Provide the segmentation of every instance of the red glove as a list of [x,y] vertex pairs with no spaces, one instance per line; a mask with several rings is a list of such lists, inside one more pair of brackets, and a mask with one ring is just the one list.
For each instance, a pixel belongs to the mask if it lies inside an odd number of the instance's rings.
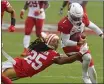
[[12,25],[8,28],[9,32],[14,32],[15,31],[15,27]]
[[23,19],[23,17],[25,10],[23,8],[20,13],[20,18]]
[[41,13],[40,10],[36,10],[34,13],[35,16],[41,15],[39,14]]

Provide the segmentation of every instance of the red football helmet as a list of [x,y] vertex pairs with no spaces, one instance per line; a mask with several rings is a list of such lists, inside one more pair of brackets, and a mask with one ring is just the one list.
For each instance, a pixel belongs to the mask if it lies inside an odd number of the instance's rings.
[[44,33],[43,37],[45,41],[48,46],[55,50],[58,48],[59,40],[59,39],[58,35],[54,34],[47,34],[45,35]]

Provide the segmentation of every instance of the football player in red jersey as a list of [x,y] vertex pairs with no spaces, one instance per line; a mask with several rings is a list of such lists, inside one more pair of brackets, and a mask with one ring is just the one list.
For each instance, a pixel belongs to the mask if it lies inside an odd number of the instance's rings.
[[[86,41],[86,39],[82,39],[82,38],[77,42],[78,41],[74,41],[70,39],[72,35],[74,35],[76,33],[83,33],[85,29],[85,27],[87,27],[91,29],[98,35],[103,38],[104,38],[103,32],[102,32],[100,28],[90,21],[88,20],[85,14],[84,12],[83,14],[83,9],[81,5],[77,3],[72,3],[70,8],[68,12],[68,15],[66,17],[59,21],[58,26],[58,31],[60,31],[62,47],[65,53],[69,56],[73,54],[74,53],[79,52],[80,48],[80,46],[84,44]],[[89,51],[87,51],[89,52],[85,54],[80,61],[82,62],[83,78],[84,83],[95,83],[97,82],[96,77],[96,72],[94,67],[94,63],[93,63],[91,55]],[[89,71],[89,76],[88,74]],[[90,75],[90,80],[89,78]]]
[[74,55],[73,55],[70,57],[62,57],[65,55],[60,56],[60,54],[55,51],[58,48],[59,38],[56,34],[51,34],[44,36],[44,39],[39,39],[41,38],[36,39],[35,41],[31,43],[28,49],[30,53],[27,57],[23,58],[18,57],[13,59],[13,58],[6,53],[4,52],[6,51],[2,51],[3,55],[9,60],[7,61],[2,63],[2,75],[9,77],[11,80],[27,77],[31,77],[36,74],[42,71],[54,63],[59,64],[64,64],[71,63],[79,59],[80,59],[80,56],[81,58],[83,54],[85,54],[88,49],[86,46],[86,45],[82,47],[78,53]]
[[30,37],[31,39],[30,35],[34,26],[35,26],[36,34],[37,37],[41,37],[41,33],[45,18],[45,10],[48,6],[48,1],[26,1],[23,9],[21,10],[20,17],[22,19],[24,14],[27,9],[29,9],[27,19],[26,17],[25,26],[25,33],[23,41],[24,50],[22,54],[20,55],[22,56],[26,56],[27,54],[28,49],[27,51],[27,49],[29,45],[30,41]]
[[15,21],[16,23],[15,16],[15,11],[7,0],[2,0],[1,3],[1,25],[2,23],[3,16],[5,11],[11,14],[11,24],[9,28],[7,29],[11,32],[14,32],[15,30]]

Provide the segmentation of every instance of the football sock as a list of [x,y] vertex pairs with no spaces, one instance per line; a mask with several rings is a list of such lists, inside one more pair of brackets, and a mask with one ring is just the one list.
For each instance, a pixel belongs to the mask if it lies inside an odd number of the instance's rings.
[[86,54],[81,58],[83,59],[82,66],[82,74],[84,83],[89,84],[87,83],[91,83],[91,81],[88,75],[88,69],[91,57],[92,56],[88,53]]
[[24,48],[28,48],[30,41],[30,35],[25,35],[23,41]]
[[97,75],[96,71],[94,67],[94,65],[88,68],[88,70],[89,76],[92,83],[96,84],[97,82]]

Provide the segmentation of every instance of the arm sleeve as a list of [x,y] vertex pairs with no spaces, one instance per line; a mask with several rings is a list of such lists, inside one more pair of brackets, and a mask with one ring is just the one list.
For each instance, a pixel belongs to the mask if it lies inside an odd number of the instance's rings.
[[28,5],[29,5],[28,1],[26,1],[24,6],[23,9],[26,10],[28,9]]
[[68,3],[68,1],[63,1],[62,8],[61,6],[62,10]]
[[69,41],[70,37],[70,34],[67,34],[61,33],[62,43],[66,46],[76,46],[77,44],[77,42],[70,40]]
[[92,22],[90,20],[89,26],[88,24],[88,28],[92,29],[97,35],[99,35],[103,34],[102,30],[96,25]]
[[82,57],[82,54],[78,53],[74,54],[72,56],[68,57],[65,56],[67,55],[62,55],[62,57],[58,57],[53,60],[54,63],[57,64],[61,64],[59,65],[64,64],[73,63],[74,62]]

